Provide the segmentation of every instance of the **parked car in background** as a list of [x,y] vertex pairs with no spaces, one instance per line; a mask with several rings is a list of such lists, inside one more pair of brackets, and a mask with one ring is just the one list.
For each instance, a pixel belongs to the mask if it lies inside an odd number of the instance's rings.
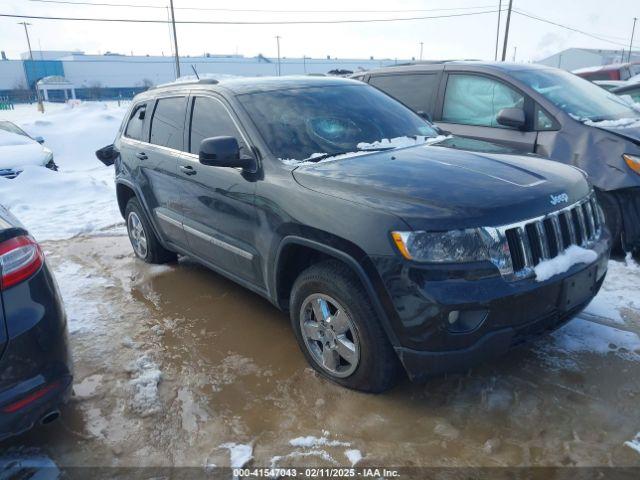
[[447,131],[457,135],[494,142],[576,166],[587,172],[606,213],[607,222],[617,245],[629,251],[640,247],[640,112],[619,97],[585,80],[563,70],[530,64],[467,62],[446,62],[437,64],[390,67],[358,74],[353,77],[369,83],[394,97]]
[[14,178],[22,172],[24,167],[28,165],[43,166],[53,170],[57,170],[57,166],[54,161],[53,152],[43,145],[44,141],[42,137],[33,138],[11,121],[0,120],[0,178]]
[[506,153],[468,152],[463,147],[482,142],[446,137],[409,109],[373,87],[351,80],[332,77],[263,77],[167,85],[136,95],[113,144],[96,152],[104,164],[115,164],[117,200],[135,255],[146,262],[161,263],[186,254],[270,300],[276,306],[289,312],[293,332],[306,359],[319,373],[343,386],[376,393],[393,386],[401,363],[412,379],[465,369],[566,322],[591,300],[602,284],[607,269],[609,237],[601,211],[584,171],[558,163]]
[[15,217],[0,205],[0,440],[22,433],[39,423],[46,424],[58,419],[60,406],[69,398],[72,386],[72,367],[68,345],[66,316],[55,280],[46,263],[42,249]]
[[640,63],[636,62],[629,63],[620,63],[589,67],[577,69],[572,71],[574,74],[591,81],[599,80],[603,80],[625,81],[636,75],[640,74]]
[[626,81],[614,80],[597,80],[593,81],[593,83],[608,91],[611,91],[616,88],[624,86],[627,82]]
[[633,102],[640,104],[640,80],[636,83],[631,83],[627,82],[622,86],[616,88],[611,91],[617,95],[622,96],[626,96],[630,97]]

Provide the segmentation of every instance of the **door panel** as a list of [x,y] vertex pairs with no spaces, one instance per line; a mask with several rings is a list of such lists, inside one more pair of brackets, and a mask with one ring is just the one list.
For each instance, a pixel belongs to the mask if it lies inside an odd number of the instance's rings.
[[232,136],[238,139],[242,154],[249,151],[246,141],[232,117],[228,108],[217,97],[199,96],[190,99],[190,129],[184,140],[190,144],[190,153],[182,155],[178,161],[178,173],[181,189],[180,211],[183,215],[184,229],[191,251],[229,273],[259,286],[263,286],[257,252],[254,247],[254,235],[257,228],[257,219],[254,203],[255,183],[251,175],[239,169],[206,166],[199,163],[197,153],[201,139],[217,136]]
[[504,108],[522,108],[527,114],[530,109],[531,100],[515,89],[499,80],[487,76],[463,73],[453,73],[448,75],[440,119],[435,123],[443,129],[457,135],[499,143],[526,152],[533,152],[535,147],[537,132],[530,128],[531,119],[527,119],[527,126],[524,131],[503,126],[497,123],[497,115]]

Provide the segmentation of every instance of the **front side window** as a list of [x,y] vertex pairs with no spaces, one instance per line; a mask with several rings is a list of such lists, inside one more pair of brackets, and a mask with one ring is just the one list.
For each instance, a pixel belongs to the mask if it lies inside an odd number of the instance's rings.
[[442,121],[451,123],[491,127],[508,128],[498,124],[496,119],[499,112],[506,108],[524,108],[524,96],[503,83],[493,79],[481,76],[461,74],[451,74],[448,79],[443,108]]
[[431,112],[433,97],[438,84],[438,76],[435,74],[406,74],[402,75],[388,75],[373,77],[370,80],[370,84],[381,90],[418,112],[422,111],[427,113]]
[[430,124],[406,107],[384,93],[368,85],[331,85],[320,87],[295,88],[237,95],[238,99],[253,120],[257,129],[274,156],[281,159],[309,159],[314,153],[333,154],[358,151],[362,142],[367,144],[400,137],[435,137],[439,134]]
[[130,117],[125,130],[125,136],[132,139],[142,141],[143,130],[146,108],[146,104],[143,104],[136,107]]
[[198,154],[201,141],[206,138],[221,136],[230,136],[236,138],[240,147],[241,153],[246,153],[246,146],[239,131],[227,110],[220,101],[206,97],[196,97],[193,102],[192,111],[190,137],[190,152],[194,154]]
[[557,69],[531,69],[512,72],[513,76],[543,96],[552,103],[575,119],[595,121],[608,120],[615,120],[625,118],[639,118],[640,114],[621,98],[584,79],[565,71]]
[[186,97],[171,97],[169,98],[162,98],[158,100],[151,123],[150,143],[178,150],[183,150],[183,140]]

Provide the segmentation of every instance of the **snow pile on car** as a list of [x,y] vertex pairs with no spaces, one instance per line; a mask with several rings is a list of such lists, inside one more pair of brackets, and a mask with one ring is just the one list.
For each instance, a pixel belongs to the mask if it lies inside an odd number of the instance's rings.
[[46,156],[41,145],[32,139],[27,137],[3,130],[0,130],[0,169],[15,169],[17,170],[29,165],[43,165]]
[[572,245],[559,255],[551,259],[540,262],[534,269],[536,277],[536,281],[541,282],[547,280],[555,275],[565,272],[574,265],[582,263],[590,263],[595,261],[598,256],[595,251]]
[[[74,108],[68,107],[42,115],[35,113],[37,120],[20,125],[31,135],[44,137],[49,148],[53,150],[55,162],[60,167],[58,172],[35,166],[28,166],[23,169],[23,173],[14,179],[0,179],[0,202],[14,213],[39,241],[61,239],[102,230],[123,223],[116,201],[113,167],[106,167],[96,159],[94,151],[113,142],[126,109],[103,103],[84,103]],[[34,147],[41,147],[33,142]]]

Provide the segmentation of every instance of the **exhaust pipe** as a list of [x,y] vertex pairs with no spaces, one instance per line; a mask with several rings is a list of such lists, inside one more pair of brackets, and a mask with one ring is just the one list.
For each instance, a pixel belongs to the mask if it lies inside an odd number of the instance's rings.
[[40,422],[41,425],[46,425],[51,423],[58,419],[60,415],[60,411],[58,410],[54,410],[47,413],[41,417]]

